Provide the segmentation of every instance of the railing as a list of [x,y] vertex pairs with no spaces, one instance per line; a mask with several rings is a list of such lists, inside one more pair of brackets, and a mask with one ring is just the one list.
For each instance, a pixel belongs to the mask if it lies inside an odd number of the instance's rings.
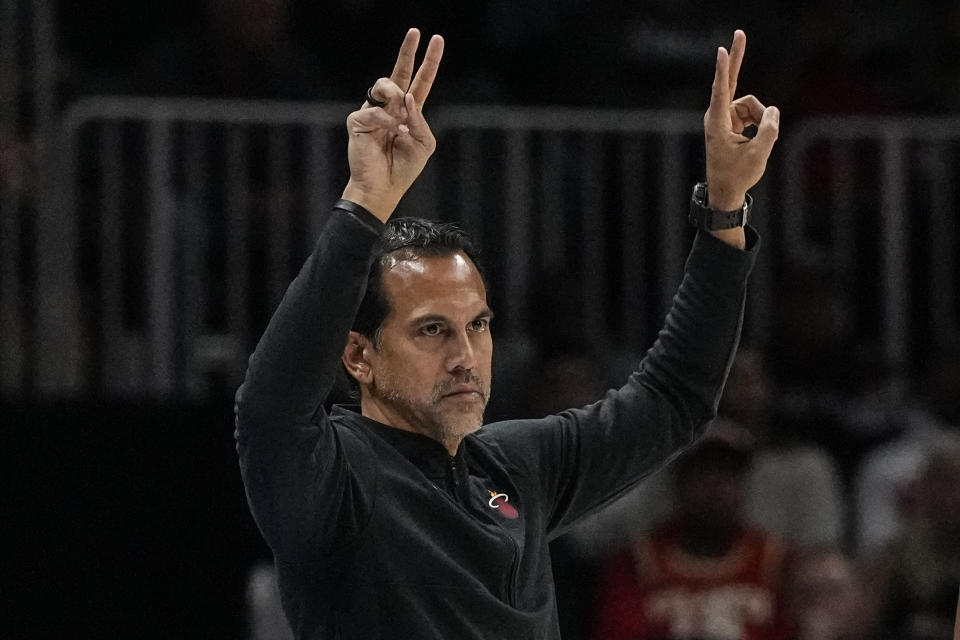
[[[256,338],[305,255],[346,179],[344,117],[355,106],[98,98],[78,103],[65,115],[57,207],[39,235],[58,239],[37,251],[54,249],[42,286],[58,294],[39,294],[37,343],[58,348],[36,350],[35,388],[60,395],[204,396],[213,375],[235,384]],[[512,344],[566,322],[566,334],[596,352],[639,352],[652,341],[678,281],[692,232],[684,221],[690,186],[703,175],[701,113],[479,107],[435,109],[429,116],[439,142],[437,155],[402,204],[400,214],[458,220],[479,239],[486,255],[499,340]],[[824,263],[853,284],[867,282],[877,295],[863,299],[848,289],[859,315],[880,314],[877,332],[889,364],[901,368],[920,346],[906,337],[909,331],[929,331],[934,340],[949,341],[958,336],[956,211],[951,204],[959,120],[901,121],[844,118],[803,123],[782,140],[771,165],[777,169],[759,185],[757,221],[767,246],[752,282],[747,333],[762,339],[769,328],[778,270],[794,264]],[[906,225],[926,209],[931,234]],[[912,295],[920,275],[928,285],[923,295]],[[3,359],[5,380],[14,378]]]
[[84,341],[79,360],[87,363],[83,385],[90,390],[122,395],[203,395],[207,374],[220,373],[235,381],[254,339],[319,231],[323,211],[337,196],[335,176],[343,174],[345,139],[341,132],[345,112],[342,105],[282,105],[265,102],[240,104],[130,99],[102,99],[80,103],[65,117],[65,203],[77,227],[67,232],[81,239],[71,260],[79,266],[82,316],[96,333]]
[[960,166],[960,118],[820,118],[801,124],[786,144],[783,230],[788,260],[794,263],[822,260],[843,278],[852,298],[858,297],[859,283],[874,287],[875,304],[859,311],[878,314],[877,332],[886,362],[895,369],[907,365],[924,345],[955,344],[960,336],[960,230],[956,183]]

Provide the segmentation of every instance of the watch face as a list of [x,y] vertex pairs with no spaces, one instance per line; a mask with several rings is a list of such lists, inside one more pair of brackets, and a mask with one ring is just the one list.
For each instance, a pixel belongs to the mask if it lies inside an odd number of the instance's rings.
[[701,206],[705,207],[707,199],[707,187],[706,183],[700,182],[695,185],[693,193],[693,197],[696,202]]

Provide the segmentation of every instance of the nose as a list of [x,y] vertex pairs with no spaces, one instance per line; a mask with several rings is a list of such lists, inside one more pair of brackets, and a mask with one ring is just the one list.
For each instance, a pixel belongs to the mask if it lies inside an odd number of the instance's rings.
[[473,369],[476,365],[476,352],[475,347],[472,342],[470,334],[467,331],[463,330],[456,333],[450,341],[450,350],[448,356],[448,367],[450,371],[461,369],[469,371]]

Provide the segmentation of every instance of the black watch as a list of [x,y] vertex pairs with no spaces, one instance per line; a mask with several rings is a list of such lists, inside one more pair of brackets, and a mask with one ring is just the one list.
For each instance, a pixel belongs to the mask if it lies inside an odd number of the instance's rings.
[[700,182],[694,186],[690,204],[688,220],[692,225],[700,229],[711,231],[729,229],[745,226],[748,222],[753,203],[751,195],[746,194],[745,200],[742,206],[732,211],[720,211],[708,207],[707,186],[706,182]]

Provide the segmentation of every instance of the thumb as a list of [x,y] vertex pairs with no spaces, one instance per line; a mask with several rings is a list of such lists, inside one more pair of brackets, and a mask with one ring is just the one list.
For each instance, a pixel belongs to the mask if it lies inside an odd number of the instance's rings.
[[361,109],[350,114],[347,119],[347,129],[350,134],[370,133],[379,129],[398,133],[400,123],[398,119],[391,115],[381,107],[371,108]]
[[769,106],[763,112],[754,141],[758,146],[765,157],[769,155],[779,135],[779,127],[780,113],[778,108],[773,106]]

